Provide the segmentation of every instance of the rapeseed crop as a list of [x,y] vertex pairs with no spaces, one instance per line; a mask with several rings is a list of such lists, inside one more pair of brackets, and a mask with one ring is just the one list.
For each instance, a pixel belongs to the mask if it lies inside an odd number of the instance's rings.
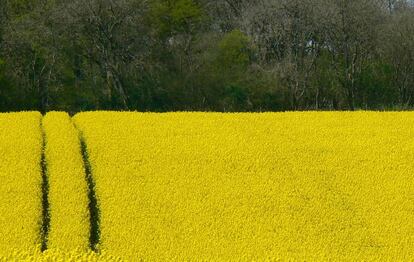
[[[259,114],[179,113],[89,112],[77,114],[72,120],[66,113],[51,112],[42,118],[38,112],[0,114],[0,261],[93,261],[188,260],[227,261],[231,260],[352,261],[411,261],[414,257],[414,179],[414,113],[332,112],[263,113]],[[46,197],[48,201],[46,213],[51,223],[45,233],[45,208],[41,201]],[[98,243],[96,250],[91,238],[94,226],[98,226]],[[47,189],[45,193],[42,175],[47,178]],[[97,199],[97,203],[91,202],[90,193]],[[81,148],[80,139],[87,145]],[[40,164],[44,155],[45,165]]]
[[43,126],[46,142],[45,155],[47,166],[47,173],[49,185],[48,195],[50,206],[49,205],[50,226],[48,234],[47,244],[48,248],[58,248],[64,251],[82,250],[87,251],[89,247],[89,231],[88,190],[81,151],[78,131],[74,126],[68,114],[60,112],[50,112],[43,119]]
[[40,126],[41,118],[40,113],[32,112],[27,112],[23,113],[16,113],[0,114],[0,257],[11,252],[12,250],[17,249],[32,251],[40,250],[40,239],[39,235],[42,211],[41,196],[41,185],[42,181],[40,164],[42,147],[42,139]]
[[414,258],[414,179],[414,113],[377,113],[373,112],[337,113],[275,113],[253,114],[179,113],[156,114],[146,113],[92,112],[77,114],[74,119],[86,142],[100,210],[101,250],[129,260],[261,260],[272,259],[309,261],[406,261]]
[[49,249],[43,252],[40,251],[30,252],[20,250],[16,250],[11,253],[7,255],[0,255],[0,261],[9,262],[9,261],[30,262],[36,261],[40,262],[41,261],[53,262],[57,261],[74,262],[106,262],[125,261],[120,258],[115,257],[108,254],[98,254],[94,252],[90,251],[86,251],[82,249],[78,250],[73,250],[69,252],[58,249]]

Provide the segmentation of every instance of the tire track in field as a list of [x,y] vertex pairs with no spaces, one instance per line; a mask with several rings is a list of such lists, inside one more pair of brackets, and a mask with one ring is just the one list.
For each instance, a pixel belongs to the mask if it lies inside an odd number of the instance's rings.
[[91,165],[89,159],[88,151],[86,142],[80,129],[79,129],[74,122],[75,129],[76,127],[79,132],[79,136],[81,148],[81,151],[83,159],[86,178],[87,183],[88,187],[88,191],[89,207],[88,205],[90,216],[90,235],[89,239],[90,243],[90,247],[93,251],[98,252],[98,245],[100,241],[100,212],[98,204],[98,200],[96,194],[95,185],[95,181],[92,174],[92,170]]
[[43,127],[43,116],[40,124],[42,135],[42,140],[41,157],[40,162],[42,181],[41,187],[42,197],[42,211],[40,236],[41,238],[41,252],[47,250],[48,235],[50,226],[50,211],[49,206],[50,208],[49,197],[49,181],[47,171],[46,152],[46,136],[45,131]]

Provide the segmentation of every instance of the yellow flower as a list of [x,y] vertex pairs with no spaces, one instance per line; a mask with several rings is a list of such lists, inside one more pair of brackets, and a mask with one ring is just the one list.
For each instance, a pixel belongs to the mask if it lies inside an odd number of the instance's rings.
[[39,235],[42,212],[41,193],[42,180],[40,163],[41,159],[42,143],[42,139],[40,125],[41,117],[40,113],[32,112],[18,113],[0,114],[0,256],[11,253],[14,249],[31,250],[37,249],[40,244],[40,239]]
[[414,197],[414,113],[377,113],[373,112],[337,113],[275,113],[253,114],[179,113],[156,114],[146,113],[88,112],[76,115],[74,119],[86,139],[101,215],[101,249],[113,255],[132,260],[144,259],[149,260],[305,260],[316,261],[409,260],[414,258]]
[[69,251],[79,249],[86,251],[89,249],[89,238],[90,226],[88,204],[88,189],[82,156],[78,132],[67,113],[51,112],[44,117],[42,122],[46,140],[45,155],[47,166],[47,173],[49,188],[48,195],[49,201],[50,229],[49,227],[47,246],[49,248],[58,248],[62,250]]
[[[42,118],[38,112],[0,114],[0,261],[141,261],[173,261],[177,260],[236,261],[411,261],[414,257],[414,178],[414,113],[344,112],[313,112],[242,114],[196,113],[84,112],[71,118],[65,113],[51,112]],[[47,235],[47,250],[41,253],[43,213],[42,200],[42,155],[46,164],[50,225]],[[100,237],[92,240],[95,229]]]

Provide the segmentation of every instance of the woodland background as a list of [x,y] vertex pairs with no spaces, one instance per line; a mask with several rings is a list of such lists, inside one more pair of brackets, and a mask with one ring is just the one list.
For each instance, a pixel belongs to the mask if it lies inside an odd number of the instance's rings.
[[190,111],[225,111],[344,110],[366,109],[379,110],[401,110],[414,108],[414,1],[391,0],[85,0],[0,0],[0,111],[38,110],[44,112],[51,110],[64,110],[70,112],[89,110]]

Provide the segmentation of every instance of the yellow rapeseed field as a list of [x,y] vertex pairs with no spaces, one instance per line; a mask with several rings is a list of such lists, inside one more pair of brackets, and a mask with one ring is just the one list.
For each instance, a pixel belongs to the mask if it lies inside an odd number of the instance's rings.
[[42,182],[40,160],[41,162],[42,139],[40,128],[41,117],[40,113],[32,112],[19,113],[0,114],[0,257],[10,253],[15,249],[19,249],[33,251],[40,249],[40,238],[39,234],[42,210],[41,197],[41,184]]
[[309,112],[246,114],[188,113],[84,112],[72,118],[66,113],[52,112],[43,117],[35,112],[0,114],[0,261],[253,261],[413,261],[414,255],[414,112]]
[[408,261],[414,259],[414,113],[380,113],[370,112],[340,113],[275,113],[253,114],[179,113],[156,114],[143,113],[92,112],[79,114],[73,119],[86,140],[100,212],[100,250],[130,260],[256,260],[273,259],[305,261]]
[[75,250],[80,250],[87,251],[89,247],[89,228],[88,191],[78,132],[67,113],[51,112],[46,115],[43,119],[43,126],[45,134],[46,143],[45,154],[47,166],[47,173],[49,185],[49,203],[50,226],[47,244],[48,248],[58,248],[67,252]]
[[0,255],[0,261],[5,262],[13,261],[26,262],[43,262],[41,261],[50,262],[104,262],[108,261],[112,262],[117,261],[124,261],[120,258],[117,258],[108,254],[102,253],[98,254],[94,252],[82,250],[63,251],[59,249],[49,249],[43,252],[38,250],[30,252],[21,250],[17,250],[12,252],[5,256]]

